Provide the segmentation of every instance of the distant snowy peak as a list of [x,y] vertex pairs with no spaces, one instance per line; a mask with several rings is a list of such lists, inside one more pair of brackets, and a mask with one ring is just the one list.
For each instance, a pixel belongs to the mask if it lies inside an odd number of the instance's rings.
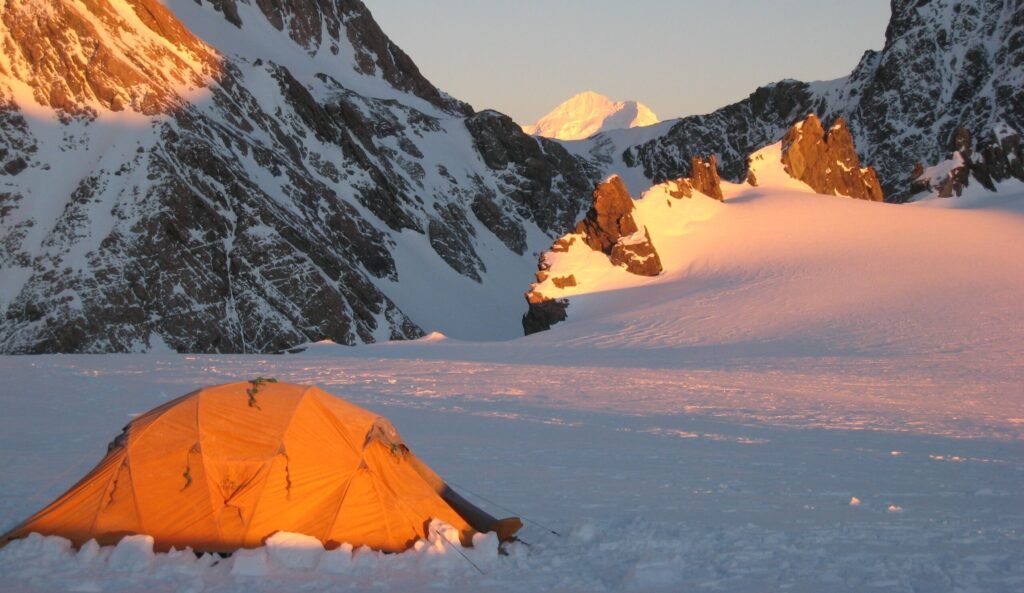
[[524,127],[524,131],[529,134],[562,140],[581,140],[603,131],[647,126],[659,123],[658,117],[650,108],[636,101],[614,101],[596,92],[588,91],[579,94],[566,101],[532,125]]

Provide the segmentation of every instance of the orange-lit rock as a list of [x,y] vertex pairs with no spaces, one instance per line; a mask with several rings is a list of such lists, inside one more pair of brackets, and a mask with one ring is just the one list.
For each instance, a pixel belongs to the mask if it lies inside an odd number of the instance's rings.
[[812,113],[805,120],[792,126],[784,137],[782,143],[782,161],[788,173],[794,178],[804,182],[819,194],[840,195],[873,201],[884,201],[884,194],[875,171],[872,167],[862,168],[854,146],[853,139],[844,119],[839,117],[826,134],[820,120]]
[[[77,2],[47,2],[20,0],[6,3],[0,9],[0,49],[13,77],[29,86],[36,103],[72,114],[84,113],[92,106],[114,111],[133,110],[149,115],[168,111],[181,103],[181,96],[191,90],[202,87],[219,72],[219,57],[216,52],[189,32],[159,0],[88,0]],[[15,97],[22,104],[26,97]]]

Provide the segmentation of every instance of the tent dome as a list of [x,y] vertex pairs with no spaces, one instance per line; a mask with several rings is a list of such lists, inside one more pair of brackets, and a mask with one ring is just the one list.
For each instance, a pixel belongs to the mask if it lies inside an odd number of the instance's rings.
[[345,543],[387,551],[402,551],[424,536],[430,520],[440,519],[458,528],[467,541],[475,531],[498,531],[500,539],[509,539],[522,524],[515,518],[498,521],[461,498],[409,450],[389,420],[316,388],[260,379],[200,389],[158,407],[132,421],[110,445],[106,456],[90,473],[57,500],[4,536],[1,544],[34,532],[65,537],[77,547],[93,538],[105,546],[133,533],[153,536],[156,550],[190,547],[196,550],[224,552],[262,545],[265,539],[279,530],[316,536],[329,548]]

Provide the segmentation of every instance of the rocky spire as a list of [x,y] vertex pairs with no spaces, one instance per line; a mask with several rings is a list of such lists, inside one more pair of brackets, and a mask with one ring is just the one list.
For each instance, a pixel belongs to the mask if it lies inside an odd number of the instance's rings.
[[652,243],[646,228],[640,229],[632,216],[634,208],[633,200],[621,178],[617,176],[613,176],[596,187],[593,194],[593,204],[586,216],[576,227],[575,233],[582,236],[584,242],[594,250],[608,254],[613,265],[623,265],[630,273],[646,276],[656,276],[662,272],[662,263]]
[[689,178],[683,177],[670,181],[675,187],[669,194],[676,198],[687,197],[692,197],[692,192],[695,190],[707,196],[720,201],[724,199],[721,188],[721,181],[718,170],[716,155],[711,155],[706,160],[697,156],[691,157],[691,173]]
[[844,196],[874,201],[884,201],[884,196],[874,168],[861,168],[851,135],[844,119],[838,118],[826,134],[821,122],[815,114],[809,114],[806,119],[792,126],[782,140],[782,162],[790,176],[807,184],[817,193]]

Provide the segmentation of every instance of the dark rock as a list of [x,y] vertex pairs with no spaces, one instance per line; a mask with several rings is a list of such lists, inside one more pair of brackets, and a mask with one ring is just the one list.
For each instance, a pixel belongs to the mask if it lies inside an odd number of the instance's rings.
[[28,167],[28,164],[25,159],[19,156],[7,162],[2,169],[5,174],[13,176],[17,175]]
[[579,160],[574,158],[558,142],[529,136],[509,117],[493,111],[484,111],[465,119],[465,125],[473,138],[475,147],[489,168],[499,173],[499,189],[513,200],[521,214],[534,213],[531,217],[543,231],[562,234],[572,227],[585,204],[597,173]]
[[442,217],[430,219],[428,230],[428,236],[431,245],[447,264],[461,274],[478,282],[482,281],[482,273],[486,272],[486,267],[472,247],[472,239],[473,229],[462,210],[453,205],[443,206],[437,206],[437,210]]
[[682,118],[661,137],[625,149],[621,157],[628,166],[638,166],[654,184],[691,175],[693,156],[716,155],[716,164],[727,179],[743,180],[747,173],[747,157],[756,150],[779,140],[794,120],[813,109],[814,98],[805,82],[783,81],[756,90],[748,98],[709,114]]
[[486,193],[479,193],[472,203],[471,208],[476,217],[511,250],[520,255],[524,254],[527,246],[526,239],[526,232],[522,225],[500,208],[495,202],[493,196]]
[[522,319],[524,335],[529,335],[548,330],[555,324],[567,319],[568,299],[545,299],[534,293],[530,292],[525,295],[530,308]]
[[[361,0],[257,0],[253,3],[259,8],[274,27],[284,32],[312,55],[326,45],[336,56],[343,47],[342,40],[355,51],[356,71],[370,76],[379,75],[396,89],[413,94],[449,113],[464,116],[473,112],[470,106],[441,92],[424,77],[410,57],[389,39],[376,22]],[[243,25],[236,6],[237,0],[206,0],[230,22],[237,26]]]
[[819,119],[811,113],[805,120],[792,126],[782,140],[782,162],[789,175],[807,184],[818,194],[840,195],[873,201],[884,201],[884,196],[876,174],[873,168],[862,169],[854,147],[852,137],[843,118],[838,118],[826,134]]
[[972,178],[988,190],[995,191],[997,183],[1013,178],[1024,180],[1024,169],[1021,165],[1020,135],[1001,127],[977,138],[976,142],[972,140],[973,135],[966,128],[960,127],[953,133],[947,145],[950,152],[941,165],[927,170],[923,166],[915,167],[912,178],[911,193],[934,192],[939,198],[960,197],[964,189],[968,187]]

